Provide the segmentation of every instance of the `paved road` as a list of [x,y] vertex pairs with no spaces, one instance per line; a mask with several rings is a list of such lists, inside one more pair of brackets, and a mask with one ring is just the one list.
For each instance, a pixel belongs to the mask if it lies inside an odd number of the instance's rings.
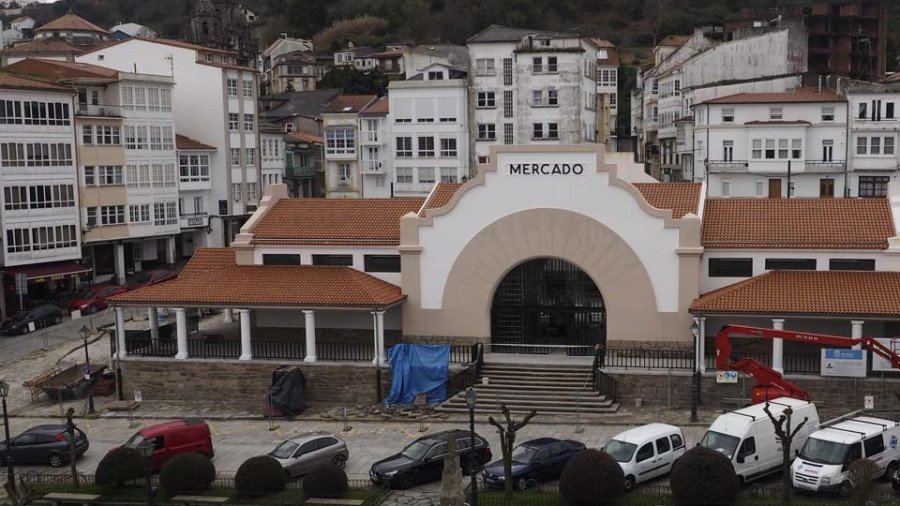
[[22,358],[33,352],[47,347],[51,348],[56,345],[67,342],[81,340],[79,331],[84,325],[95,328],[114,322],[114,312],[103,310],[91,316],[74,320],[64,315],[62,323],[21,336],[0,336],[0,364],[7,363]]

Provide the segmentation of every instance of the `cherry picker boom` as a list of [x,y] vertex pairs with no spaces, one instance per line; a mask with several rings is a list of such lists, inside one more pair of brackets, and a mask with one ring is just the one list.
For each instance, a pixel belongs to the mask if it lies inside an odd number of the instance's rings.
[[733,348],[730,340],[731,336],[768,339],[781,339],[789,341],[840,347],[852,347],[858,345],[880,356],[890,362],[893,368],[900,369],[900,356],[887,346],[873,338],[855,338],[795,331],[736,325],[726,325],[716,334],[716,368],[721,371],[730,370],[742,372],[756,379],[758,384],[754,386],[752,397],[754,403],[762,402],[783,396],[806,400],[810,398],[809,392],[801,387],[783,378],[782,374],[754,358],[731,359]]

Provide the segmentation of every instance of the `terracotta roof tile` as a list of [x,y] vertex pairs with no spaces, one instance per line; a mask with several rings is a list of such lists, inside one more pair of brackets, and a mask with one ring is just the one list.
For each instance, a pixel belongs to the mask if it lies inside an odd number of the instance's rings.
[[217,148],[213,146],[205,144],[201,142],[180,134],[176,134],[176,148],[179,150],[206,150],[215,151]]
[[364,116],[369,115],[384,115],[389,113],[389,101],[388,96],[384,96],[379,98],[374,102],[367,106],[360,114]]
[[191,49],[204,52],[219,54],[224,54],[237,56],[239,52],[209,47],[174,39],[156,38],[135,37],[129,40],[138,40],[155,43],[163,44],[186,49]]
[[417,213],[425,200],[420,198],[343,199],[280,199],[251,231],[254,244],[267,244],[352,245],[397,246],[400,240],[399,223],[401,217],[408,213]]
[[27,58],[6,66],[8,70],[23,74],[39,76],[57,80],[84,78],[99,79],[118,79],[119,74],[116,70],[85,63]]
[[220,68],[225,69],[245,71],[252,72],[258,72],[255,68],[246,66],[229,64],[215,62],[211,62],[203,60],[197,60],[196,63],[202,65]]
[[760,199],[718,198],[706,200],[703,214],[702,241],[704,247],[716,249],[743,249],[748,248],[785,249],[883,250],[888,247],[888,238],[895,236],[895,231],[888,199]]
[[75,14],[70,12],[35,29],[35,32],[68,30],[85,31],[92,31],[108,35],[108,31],[86,20]]
[[679,219],[690,212],[697,215],[703,185],[699,183],[634,183],[634,185],[641,193],[650,205],[656,208],[673,211],[672,218]]
[[51,39],[47,40],[35,40],[19,44],[3,49],[0,54],[12,55],[25,54],[56,53],[70,53],[78,55],[96,50],[99,46],[76,46],[59,39]]
[[743,93],[721,97],[705,101],[706,104],[765,104],[788,103],[810,103],[833,102],[845,102],[846,98],[830,89],[823,89],[821,94],[817,88],[807,87],[802,87],[789,92],[773,93]]
[[679,47],[685,44],[689,40],[691,39],[691,35],[669,35],[662,40],[657,46],[664,46]]
[[448,204],[450,200],[463,183],[439,183],[434,190],[424,205],[419,214],[419,216],[424,216],[426,210],[440,208]]
[[336,113],[359,112],[378,98],[376,95],[342,94],[334,98],[322,113]]
[[324,144],[324,138],[320,136],[317,136],[303,132],[294,132],[286,135],[293,139],[295,139],[302,142],[306,142],[312,144]]
[[691,312],[781,315],[785,314],[824,315],[900,315],[900,272],[822,271],[771,271],[764,274],[708,293],[695,300],[690,308]]
[[63,92],[74,93],[73,89],[55,84],[44,80],[34,79],[4,72],[0,72],[0,88],[13,89],[41,90]]
[[196,305],[332,307],[353,307],[368,308],[392,305],[404,299],[399,287],[349,267],[313,266],[240,265],[234,264],[234,251],[226,248],[199,249],[178,279],[128,292],[110,299],[113,305]]

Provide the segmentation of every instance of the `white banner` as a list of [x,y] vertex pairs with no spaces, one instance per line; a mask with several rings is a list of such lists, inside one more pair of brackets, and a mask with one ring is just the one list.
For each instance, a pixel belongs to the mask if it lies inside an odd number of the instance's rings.
[[846,377],[866,377],[866,354],[863,350],[845,349],[821,349],[821,376]]

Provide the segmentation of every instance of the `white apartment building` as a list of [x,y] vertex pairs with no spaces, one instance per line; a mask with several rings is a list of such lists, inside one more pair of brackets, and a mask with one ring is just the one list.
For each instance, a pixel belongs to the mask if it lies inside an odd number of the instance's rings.
[[850,125],[848,181],[846,195],[853,197],[887,197],[888,182],[896,182],[900,173],[900,152],[897,145],[900,132],[900,84],[878,84],[852,81],[843,86],[849,105]]
[[597,74],[596,78],[597,90],[597,107],[598,111],[597,128],[597,141],[606,144],[610,149],[615,150],[616,142],[618,135],[617,129],[618,109],[618,73],[619,59],[617,49],[612,43],[604,39],[591,39],[597,47]]
[[283,139],[284,134],[279,126],[268,122],[263,121],[259,123],[260,135],[260,145],[262,186],[282,183],[285,175],[285,144]]
[[438,182],[459,182],[469,177],[469,135],[467,111],[467,84],[465,72],[457,70],[443,64],[432,64],[408,80],[391,82],[389,90],[390,105],[391,153],[394,176],[394,196],[426,196]]
[[211,231],[205,243],[194,246],[212,246],[228,244],[259,203],[261,176],[257,106],[256,69],[237,65],[237,52],[211,48],[167,39],[130,39],[83,54],[77,61],[116,69],[123,72],[134,71],[159,75],[175,76],[176,85],[173,91],[173,106],[176,112],[176,130],[180,134],[213,147],[223,155],[211,158],[219,164],[211,168],[212,199],[204,204],[209,214]]
[[493,25],[467,40],[470,61],[469,82],[470,137],[474,140],[473,155],[478,164],[489,163],[490,145],[549,144],[571,144],[596,141],[597,127],[597,98],[596,65],[598,49],[590,40],[577,35],[510,28]]
[[359,166],[363,197],[391,197],[394,192],[394,185],[393,160],[391,148],[391,124],[389,119],[390,105],[389,98],[385,96],[371,102],[359,115],[360,136],[359,141]]
[[322,113],[323,126],[325,141],[325,192],[327,198],[357,198],[362,196],[362,180],[360,170],[359,125],[360,113],[378,99],[375,95],[359,95],[343,94],[336,97]]
[[[214,147],[184,136],[176,134],[176,148],[178,153],[179,175],[179,193],[180,235],[177,242],[180,254],[185,257],[192,256],[196,248],[209,243],[207,236],[211,233],[209,203],[214,202],[211,168],[223,166],[223,162],[216,158],[225,156]],[[220,209],[220,214],[227,213],[227,209]]]
[[694,160],[694,177],[707,180],[709,197],[840,197],[844,195],[847,151],[846,135],[848,115],[846,98],[828,89],[799,88],[786,93],[744,93],[710,100],[693,106],[695,124],[693,134],[697,156]]
[[28,282],[28,296],[47,298],[57,292],[57,281],[70,291],[74,286],[73,280],[87,270],[75,263],[81,256],[81,235],[79,229],[79,196],[76,166],[73,90],[50,83],[2,73],[0,77],[0,184],[3,188],[0,220],[3,230],[2,268],[7,280],[3,283],[1,311],[3,315],[18,307],[18,299],[10,286],[16,275],[24,275]]

